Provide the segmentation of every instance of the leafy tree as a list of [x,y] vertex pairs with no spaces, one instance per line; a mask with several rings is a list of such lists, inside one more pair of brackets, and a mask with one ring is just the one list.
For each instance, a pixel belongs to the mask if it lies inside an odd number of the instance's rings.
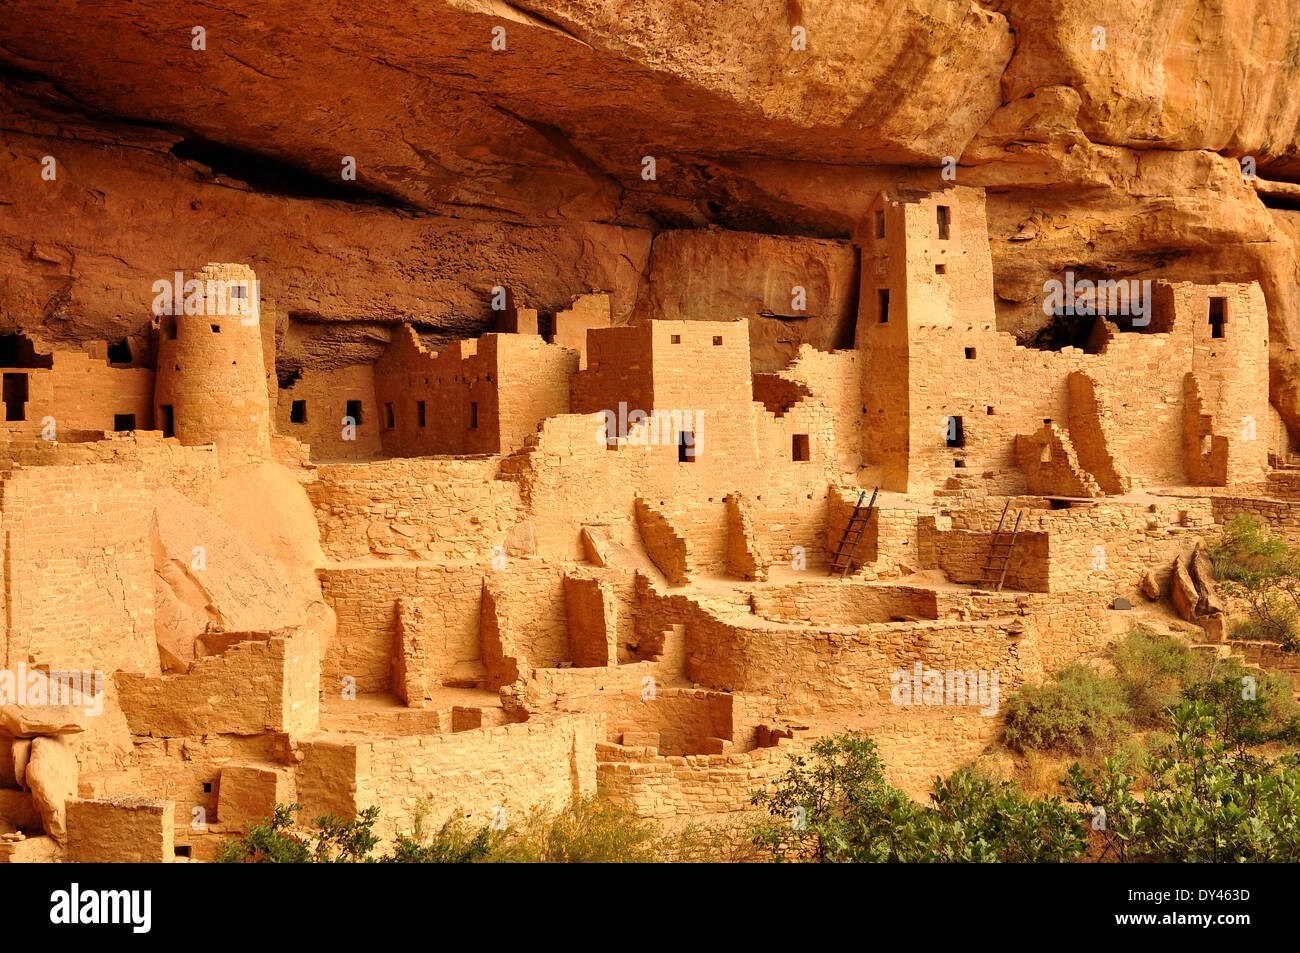
[[852,732],[815,741],[808,755],[791,755],[791,767],[776,781],[774,792],[755,792],[751,802],[766,810],[773,823],[761,826],[754,834],[755,844],[768,850],[775,861],[810,858],[820,862],[899,860],[905,848],[906,828],[914,808],[909,798],[886,783],[874,743],[862,733]]
[[1058,799],[1027,799],[1013,784],[992,782],[965,771],[935,781],[930,807],[918,805],[885,781],[873,741],[855,732],[817,740],[808,756],[793,755],[791,767],[776,781],[773,792],[756,792],[752,802],[766,809],[771,821],[756,831],[754,840],[776,860],[809,859],[822,862],[1057,861],[1076,858],[1086,850],[1087,838],[1072,809]]
[[1105,819],[1099,831],[1105,845],[1103,852],[1117,859],[1180,862],[1294,862],[1300,859],[1300,768],[1293,757],[1272,762],[1235,756],[1226,739],[1214,705],[1207,701],[1190,701],[1179,706],[1172,716],[1174,739],[1168,751],[1148,761],[1152,781],[1139,800],[1133,792],[1133,777],[1124,773],[1119,759],[1108,759],[1103,768],[1090,772],[1075,764],[1064,782],[1070,797],[1082,804],[1092,816]]
[[299,804],[285,805],[277,804],[271,816],[252,825],[243,836],[226,841],[218,857],[218,862],[229,863],[302,863],[312,861],[312,853],[305,842],[290,831],[293,823],[293,813],[302,809]]
[[1230,520],[1220,541],[1209,549],[1223,594],[1245,601],[1250,619],[1235,630],[1234,635],[1278,642],[1287,652],[1300,650],[1300,553],[1281,539],[1266,535],[1260,520],[1240,512]]

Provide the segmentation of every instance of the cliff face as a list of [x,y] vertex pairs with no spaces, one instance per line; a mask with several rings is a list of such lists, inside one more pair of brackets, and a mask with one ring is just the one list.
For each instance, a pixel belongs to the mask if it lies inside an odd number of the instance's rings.
[[[284,367],[372,359],[394,320],[415,321],[432,343],[483,329],[493,285],[509,285],[522,305],[555,310],[583,291],[611,291],[616,322],[667,309],[679,316],[756,315],[757,364],[775,365],[800,341],[842,347],[856,304],[856,270],[847,239],[878,188],[939,185],[946,159],[958,183],[987,188],[1000,324],[1028,341],[1042,330],[1041,283],[1067,268],[1092,276],[1261,281],[1270,309],[1274,403],[1300,431],[1299,201],[1268,182],[1300,182],[1300,10],[1292,0],[843,0],[808,3],[563,0],[447,0],[385,5],[240,3],[237,10],[176,2],[14,0],[0,26],[0,316],[47,343],[143,334],[155,280],[214,260],[252,263],[277,307],[298,319],[281,355]],[[792,311],[790,287],[806,289],[806,311]],[[1253,164],[1263,184],[1242,177],[1241,160]],[[42,178],[44,156],[55,157],[56,178]]]

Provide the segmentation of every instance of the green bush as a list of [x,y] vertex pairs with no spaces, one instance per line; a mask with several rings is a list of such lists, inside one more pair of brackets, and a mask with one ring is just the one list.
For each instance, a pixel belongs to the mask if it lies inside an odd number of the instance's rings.
[[1007,701],[1004,742],[1014,750],[1046,749],[1081,755],[1111,744],[1127,730],[1127,719],[1130,713],[1123,688],[1116,680],[1103,677],[1092,668],[1080,663],[1071,663],[1060,670],[1054,680],[1042,686],[1024,686]]
[[1102,768],[1092,771],[1073,765],[1064,784],[1069,796],[1080,804],[1104,845],[1100,859],[1176,862],[1295,862],[1300,860],[1300,768],[1293,757],[1272,761],[1239,755],[1218,723],[1219,713],[1212,702],[1192,701],[1180,705],[1171,715],[1174,741],[1167,751],[1150,759],[1147,768],[1152,780],[1139,798],[1134,792],[1134,777],[1126,772],[1122,758],[1108,758]]
[[226,842],[218,858],[221,862],[303,863],[307,862],[454,863],[489,862],[588,863],[645,862],[660,859],[665,853],[690,854],[690,860],[712,860],[711,850],[721,843],[683,831],[668,837],[656,825],[601,797],[579,799],[556,811],[534,808],[515,824],[496,829],[486,825],[474,825],[455,815],[435,830],[427,830],[427,805],[418,801],[411,832],[398,833],[386,853],[374,855],[380,839],[372,832],[380,810],[371,806],[354,819],[343,820],[331,815],[314,820],[309,831],[293,831],[293,813],[302,809],[299,805],[277,805],[271,817],[252,825],[246,833]]
[[773,792],[755,792],[753,802],[766,810],[769,819],[754,832],[754,841],[776,861],[792,859],[825,862],[939,862],[1037,862],[1071,860],[1086,850],[1086,836],[1072,809],[1058,799],[1028,799],[1011,783],[982,779],[965,770],[935,781],[930,806],[917,805],[885,781],[873,741],[860,733],[853,732],[816,741],[808,755],[792,755],[790,769],[776,781]]
[[1179,702],[1184,688],[1205,676],[1207,668],[1202,659],[1180,640],[1135,629],[1113,645],[1107,654],[1115,669],[1115,678],[1119,684],[1128,710],[1127,719],[1137,727],[1152,727],[1164,723],[1166,711]]
[[1267,536],[1259,519],[1238,512],[1226,525],[1223,537],[1209,549],[1221,590],[1227,596],[1241,599],[1248,607],[1249,618],[1234,627],[1233,637],[1265,640],[1279,642],[1287,652],[1300,650],[1300,552],[1279,538]]

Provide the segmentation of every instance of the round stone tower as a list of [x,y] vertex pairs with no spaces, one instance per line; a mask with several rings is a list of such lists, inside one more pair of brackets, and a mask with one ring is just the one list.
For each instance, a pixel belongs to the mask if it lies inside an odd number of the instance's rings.
[[154,398],[156,427],[186,445],[214,444],[220,449],[267,451],[270,440],[270,412],[261,336],[258,285],[253,269],[243,264],[209,264],[174,292],[172,301],[159,317],[158,363]]

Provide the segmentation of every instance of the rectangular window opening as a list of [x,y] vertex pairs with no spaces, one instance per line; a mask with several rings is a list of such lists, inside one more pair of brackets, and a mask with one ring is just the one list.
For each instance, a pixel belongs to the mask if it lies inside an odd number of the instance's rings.
[[950,237],[950,207],[946,206],[936,206],[938,233],[939,240],[948,240]]
[[949,448],[960,448],[965,446],[964,422],[962,417],[958,416],[948,416],[946,443]]
[[879,240],[885,238],[885,213],[882,211],[875,211],[875,226],[876,236]]
[[3,401],[5,405],[5,421],[26,421],[25,406],[28,399],[28,375],[23,373],[3,373]]
[[291,404],[290,422],[294,424],[303,424],[307,422],[306,400],[294,400]]
[[393,403],[385,403],[385,425],[387,429],[391,429],[395,428],[395,413]]
[[1209,320],[1212,338],[1220,339],[1225,337],[1226,311],[1226,297],[1209,297]]
[[946,264],[935,264],[935,274],[942,275],[946,274]]
[[114,414],[114,432],[127,432],[135,430],[135,414]]
[[160,405],[159,409],[161,420],[161,430],[164,437],[174,437],[174,409],[173,405]]
[[808,462],[810,459],[810,442],[808,434],[794,434],[792,437],[792,460],[796,462]]
[[714,346],[721,346],[723,342],[722,336],[713,336],[712,342]]
[[362,402],[359,400],[348,400],[346,403],[346,416],[350,418],[355,425],[360,425],[362,422]]
[[479,425],[478,404],[477,402],[471,402],[470,407],[470,429],[477,429]]
[[888,323],[889,319],[889,289],[882,288],[878,290],[878,308],[879,324]]
[[678,463],[684,463],[695,462],[697,450],[693,432],[685,431],[681,431],[678,435]]
[[965,359],[970,360],[976,359],[977,353],[975,347],[966,347],[964,349]]
[[426,427],[426,405],[425,401],[417,401],[416,409],[417,411],[417,423],[418,427]]

